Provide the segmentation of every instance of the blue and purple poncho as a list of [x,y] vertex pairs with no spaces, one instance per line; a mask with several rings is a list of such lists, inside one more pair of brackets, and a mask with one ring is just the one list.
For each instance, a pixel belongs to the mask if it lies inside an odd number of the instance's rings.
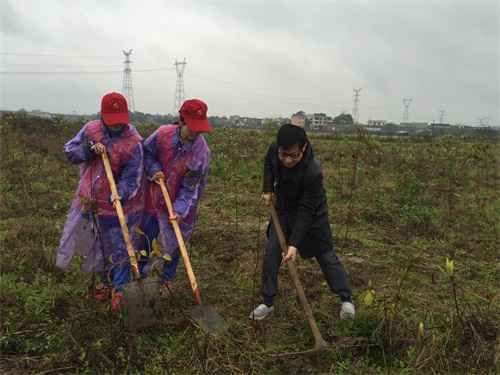
[[163,125],[144,141],[144,157],[147,180],[145,185],[146,201],[145,211],[141,227],[149,240],[143,246],[151,252],[151,244],[154,239],[158,238],[163,254],[172,257],[171,262],[165,264],[163,272],[163,281],[171,280],[174,276],[179,258],[179,250],[177,240],[169,219],[168,212],[159,186],[150,180],[158,170],[164,173],[169,194],[172,201],[174,210],[180,218],[179,225],[185,241],[189,239],[195,226],[197,206],[204,190],[208,176],[211,154],[205,139],[200,135],[193,141],[182,141],[180,134],[180,125]]
[[67,269],[75,253],[84,258],[82,269],[87,272],[97,272],[109,279],[116,290],[129,281],[131,276],[127,253],[117,214],[110,200],[111,191],[100,156],[93,153],[89,147],[89,142],[102,144],[106,147],[130,232],[134,240],[135,229],[140,222],[144,208],[144,184],[142,138],[132,125],[127,124],[118,132],[113,132],[98,119],[87,123],[72,140],[65,144],[64,151],[69,161],[80,166],[80,181],[66,221],[57,254],[56,265],[63,269]]

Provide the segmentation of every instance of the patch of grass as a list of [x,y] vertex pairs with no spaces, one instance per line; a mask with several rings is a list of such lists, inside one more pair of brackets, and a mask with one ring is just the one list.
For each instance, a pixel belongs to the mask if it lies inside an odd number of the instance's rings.
[[[468,142],[451,137],[426,140],[408,138],[376,140],[361,135],[341,138],[312,135],[311,141],[322,164],[337,252],[350,274],[358,313],[353,321],[338,320],[338,300],[328,291],[316,261],[298,261],[300,276],[324,337],[332,344],[326,352],[311,356],[277,357],[273,354],[312,348],[313,339],[285,269],[280,274],[280,289],[274,314],[265,322],[251,323],[247,316],[259,301],[260,273],[268,214],[260,202],[262,160],[273,135],[271,131],[261,133],[221,128],[206,137],[213,154],[211,173],[201,205],[197,228],[189,244],[194,269],[205,301],[215,307],[228,322],[227,334],[207,338],[184,317],[194,302],[184,270],[179,266],[174,298],[163,300],[160,326],[134,334],[125,331],[120,316],[109,312],[106,303],[93,303],[83,298],[92,276],[81,272],[78,259],[66,274],[54,268],[53,257],[78,178],[78,168],[65,162],[61,146],[76,134],[82,124],[7,116],[0,121],[0,240],[2,247],[0,286],[0,369],[34,374],[45,371],[77,373],[194,374],[198,373],[291,374],[489,373],[498,365],[500,306],[500,270],[497,263],[500,206],[498,165],[500,154],[499,145],[482,141]],[[152,125],[139,125],[139,130],[145,138],[157,128]],[[446,257],[455,260],[453,279],[446,272]],[[365,298],[368,292],[374,294],[371,302]]]

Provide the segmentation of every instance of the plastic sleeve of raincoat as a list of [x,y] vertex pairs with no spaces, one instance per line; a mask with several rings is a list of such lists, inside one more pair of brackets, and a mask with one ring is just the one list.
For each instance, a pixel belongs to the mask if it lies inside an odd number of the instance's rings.
[[140,143],[135,146],[126,165],[121,168],[117,189],[122,201],[126,201],[134,198],[140,189],[143,177],[143,153],[142,144]]
[[79,164],[90,160],[94,155],[90,148],[88,143],[88,139],[85,134],[86,126],[84,126],[78,133],[74,138],[67,142],[64,146],[64,153],[69,162],[73,164]]
[[146,177],[151,180],[155,173],[162,170],[161,164],[157,159],[157,134],[158,130],[152,134],[145,140],[143,145],[144,155],[144,168],[146,172]]
[[173,204],[174,211],[183,219],[187,217],[192,208],[197,207],[203,187],[206,182],[208,175],[208,168],[205,168],[205,174],[202,170],[194,171],[188,171],[181,181],[181,185],[177,196]]
[[305,190],[300,200],[297,215],[289,240],[289,246],[293,246],[298,248],[300,243],[309,229],[315,218],[317,203],[321,197],[323,184],[322,181],[322,174],[319,173],[307,183]]
[[274,178],[272,164],[272,159],[273,155],[272,155],[276,148],[271,145],[268,150],[264,160],[263,184],[263,190],[261,190],[265,193],[268,193],[273,192]]

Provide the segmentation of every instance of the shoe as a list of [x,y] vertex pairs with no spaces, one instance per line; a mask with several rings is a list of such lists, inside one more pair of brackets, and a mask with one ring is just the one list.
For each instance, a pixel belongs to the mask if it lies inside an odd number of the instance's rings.
[[261,320],[265,318],[274,310],[274,306],[268,306],[264,304],[260,304],[252,311],[249,317],[252,320]]
[[346,301],[344,301],[341,306],[340,315],[340,319],[350,319],[354,318],[355,314],[355,307],[353,303]]
[[113,290],[112,292],[111,307],[111,311],[120,311],[121,309],[121,302],[124,296],[123,292],[121,291],[117,291]]
[[107,300],[110,296],[111,288],[110,286],[103,283],[99,283],[95,285],[91,289],[90,287],[88,293],[86,294],[86,298],[91,300],[102,301]]

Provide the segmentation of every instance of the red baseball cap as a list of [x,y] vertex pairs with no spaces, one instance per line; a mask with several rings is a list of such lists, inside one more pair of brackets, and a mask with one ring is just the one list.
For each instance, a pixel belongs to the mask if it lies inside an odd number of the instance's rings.
[[103,120],[106,125],[125,124],[129,123],[129,115],[127,102],[125,98],[122,94],[116,92],[112,92],[103,96],[101,103],[101,116]]
[[179,113],[190,130],[197,132],[211,132],[213,129],[209,123],[207,117],[207,112],[208,108],[206,104],[202,101],[198,99],[190,99],[185,101],[184,102],[179,111]]

